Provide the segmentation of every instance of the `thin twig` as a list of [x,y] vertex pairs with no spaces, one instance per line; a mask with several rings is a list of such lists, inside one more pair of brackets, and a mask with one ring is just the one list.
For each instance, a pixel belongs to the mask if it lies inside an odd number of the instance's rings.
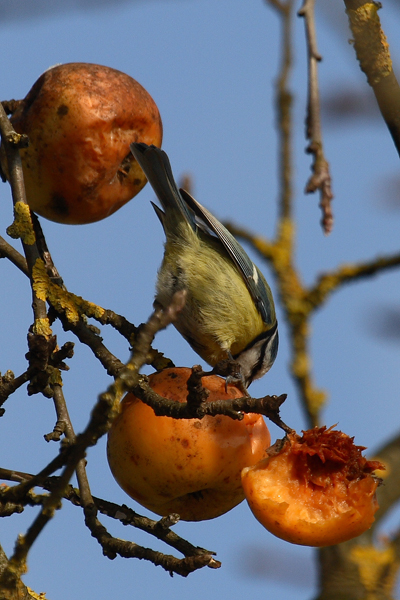
[[389,269],[399,267],[400,265],[400,252],[399,254],[389,255],[385,257],[379,257],[367,262],[344,265],[339,267],[333,271],[320,275],[317,281],[304,295],[304,308],[307,312],[314,311],[322,305],[330,294],[338,289],[343,285],[349,283],[381,273]]
[[[279,396],[267,396],[257,399],[246,396],[229,400],[209,401],[205,399],[200,403],[194,404],[190,402],[178,402],[164,398],[152,390],[148,383],[147,378],[142,376],[133,389],[134,394],[152,408],[157,416],[166,416],[178,419],[201,419],[208,415],[212,416],[221,415],[225,415],[236,420],[242,420],[245,413],[255,413],[264,415],[287,433],[293,431],[280,419],[279,412],[280,407],[286,399],[286,393]],[[202,375],[208,375],[204,371]]]
[[[55,395],[61,405],[57,413],[63,414],[66,424],[65,431],[71,446],[65,452],[69,454],[64,472],[59,479],[56,487],[44,502],[42,511],[17,545],[9,566],[4,577],[9,577],[11,572],[19,573],[24,565],[28,551],[54,511],[56,501],[60,500],[60,494],[65,495],[66,487],[72,473],[71,469],[76,468],[80,490],[80,496],[85,514],[85,521],[91,532],[101,545],[106,556],[113,559],[117,555],[147,559],[169,571],[185,576],[194,570],[206,566],[216,568],[220,564],[208,553],[202,553],[180,559],[112,537],[97,518],[97,508],[91,495],[83,461],[83,451],[89,445],[93,445],[101,434],[105,433],[112,421],[115,406],[127,382],[141,366],[156,332],[174,319],[183,306],[185,294],[178,293],[168,309],[155,311],[138,335],[137,344],[132,357],[120,379],[110,387],[109,391],[101,395],[92,415],[91,421],[83,434],[76,439],[70,422],[60,386],[56,386]],[[37,476],[30,481],[29,490],[34,481],[39,481]],[[24,482],[15,487],[20,490],[27,483]],[[19,497],[14,488],[14,498]],[[6,491],[2,496],[7,500]],[[125,376],[128,371],[130,377]]]
[[[79,339],[83,343],[89,346],[107,371],[110,376],[117,376],[124,365],[104,345],[98,331],[94,327],[87,324],[86,318],[93,318],[103,325],[108,324],[112,325],[129,340],[131,344],[135,344],[135,336],[139,330],[123,317],[109,310],[105,309],[70,292],[63,286],[52,280],[52,274],[56,273],[56,281],[59,276],[48,252],[47,265],[43,258],[37,261],[33,270],[33,286],[39,299],[48,301],[51,307],[50,315],[52,319],[59,318],[65,331],[71,330]],[[144,363],[157,365],[156,368],[164,368],[172,363],[156,350],[149,347]],[[47,267],[51,268],[50,275]]]
[[[119,505],[102,499],[97,497],[93,497],[93,502],[100,513],[108,517],[119,521],[125,525],[132,526],[143,531],[165,543],[187,557],[200,556],[205,556],[212,557],[216,553],[194,545],[182,538],[169,528],[179,520],[172,516],[156,521],[147,517],[140,515],[125,505]],[[23,481],[31,479],[33,476],[27,473],[0,468],[0,479],[19,483]],[[69,485],[64,494],[64,498],[71,502],[74,505],[79,507],[83,505],[80,492]],[[58,484],[58,477],[51,477],[43,483],[42,487],[50,492]],[[218,568],[221,564],[213,558],[207,566],[214,568]],[[43,501],[43,496],[38,496],[35,505]]]
[[131,389],[137,384],[140,370],[147,362],[147,357],[156,334],[174,321],[179,313],[183,308],[186,300],[187,290],[180,290],[174,294],[169,306],[164,308],[156,307],[146,323],[139,327],[132,350],[131,357],[126,366],[119,374],[119,379],[123,382],[127,389]]
[[53,516],[56,509],[60,507],[60,502],[72,476],[80,461],[84,459],[85,453],[87,448],[96,444],[98,440],[108,429],[112,421],[116,397],[111,393],[105,393],[100,396],[93,410],[88,424],[83,433],[75,438],[72,429],[67,433],[73,440],[68,447],[63,450],[59,456],[55,459],[40,473],[29,481],[25,481],[14,487],[6,490],[0,494],[3,501],[12,500],[16,501],[37,484],[40,485],[57,468],[65,464],[64,469],[50,495],[44,501],[42,509],[29,528],[24,536],[20,536],[17,541],[14,552],[0,579],[0,584],[11,588],[17,585],[20,576],[26,568],[26,559],[30,549],[43,529]]
[[94,328],[84,321],[80,320],[75,324],[71,323],[64,314],[58,313],[57,315],[65,331],[71,331],[79,340],[83,344],[89,347],[92,351],[94,355],[100,362],[105,369],[108,375],[116,377],[120,371],[124,368],[124,363],[118,359],[115,355],[111,353],[103,343],[102,337],[96,332]]
[[281,228],[283,223],[291,218],[292,202],[292,152],[291,148],[292,126],[292,110],[293,97],[288,85],[289,78],[292,68],[292,46],[291,42],[294,0],[288,0],[285,2],[278,0],[267,0],[267,3],[277,10],[281,16],[282,22],[283,32],[282,36],[281,63],[276,84],[276,96],[275,101],[277,110],[277,114],[279,141],[279,166],[280,194],[279,205],[280,213],[279,228]]
[[55,406],[57,418],[56,424],[52,432],[44,436],[46,441],[60,441],[62,435],[65,434],[66,438],[69,442],[76,441],[65,400],[62,388],[60,384],[53,384],[53,401]]
[[[338,290],[344,285],[360,279],[373,276],[392,268],[400,267],[400,253],[376,258],[366,262],[343,265],[334,270],[320,275],[314,284],[307,288],[300,278],[298,271],[292,263],[293,258],[291,253],[292,243],[291,239],[287,240],[282,236],[281,241],[277,243],[272,243],[260,236],[229,224],[229,230],[237,237],[246,240],[263,259],[267,259],[274,271],[276,278],[282,306],[286,314],[286,321],[289,327],[292,353],[291,371],[298,390],[308,424],[312,427],[318,425],[318,414],[327,397],[325,391],[315,386],[312,374],[312,364],[310,358],[310,328],[309,321],[315,310],[319,309],[332,293]],[[282,228],[283,233],[288,229],[288,236],[291,236],[291,227]]]
[[39,220],[37,216],[32,212],[32,222],[39,254],[45,265],[46,270],[53,283],[55,283],[65,290],[65,287],[62,278],[57,269],[53,261],[52,257],[48,248],[46,240]]
[[[102,339],[95,329],[82,320],[75,324],[71,323],[65,315],[64,311],[50,309],[49,316],[60,319],[65,331],[71,330],[81,342],[90,347],[95,355],[100,361],[109,375],[116,376],[123,367],[123,363],[110,352],[103,343]],[[110,325],[133,345],[138,328],[122,316],[109,309],[102,309],[100,313],[90,315],[103,325]],[[38,243],[42,249],[45,267],[52,284],[60,286],[60,290],[67,291],[55,266],[45,240],[42,230],[38,221],[34,219],[33,221],[38,239]],[[29,272],[25,258],[6,241],[0,235],[0,256],[6,257],[16,265],[23,273],[29,277]],[[150,347],[145,363],[151,365],[157,370],[175,366],[173,362],[156,349]]]
[[[94,504],[86,471],[85,459],[81,458],[76,465],[76,473],[79,489],[79,494],[84,511],[85,517],[85,522],[92,534],[95,532],[100,524],[97,519],[97,510]],[[57,409],[58,421],[62,423],[62,428],[68,442],[71,444],[75,443],[76,438],[72,423],[70,419],[67,407],[61,386],[57,385],[54,388],[54,398]]]
[[7,258],[19,269],[27,276],[29,277],[29,273],[27,263],[25,258],[12,246],[0,235],[0,258]]
[[[17,377],[14,376],[13,372],[9,370],[3,375],[0,374],[0,405],[1,407],[11,394],[12,394],[20,387],[30,379],[31,372],[29,369]],[[5,409],[1,409],[3,413],[0,414],[4,414],[4,410]]]
[[[8,228],[9,234],[21,238],[29,273],[31,274],[34,265],[39,256],[31,221],[31,214],[27,203],[24,182],[22,164],[18,149],[27,145],[28,141],[27,136],[17,134],[14,130],[7,116],[1,103],[0,104],[0,130],[7,162],[8,175],[11,187],[14,206],[15,220],[14,224]],[[32,304],[34,312],[35,322],[45,320],[47,316],[45,302],[38,299],[34,290],[32,288]]]
[[[21,576],[26,570],[26,560],[30,549],[44,528],[54,515],[55,511],[61,507],[60,502],[78,461],[82,458],[83,448],[78,446],[77,450],[69,455],[69,460],[58,482],[58,485],[54,488],[49,496],[44,499],[42,508],[38,515],[34,520],[24,535],[18,537],[13,554],[10,558],[7,565],[0,577],[0,589],[5,589],[12,590],[17,588]],[[39,478],[36,475],[31,481],[22,483],[16,486],[21,495],[21,488],[33,489],[32,483]],[[49,466],[44,470],[49,470]]]
[[308,101],[306,123],[306,138],[310,142],[305,152],[313,155],[312,173],[305,187],[305,193],[313,193],[320,190],[320,207],[322,211],[321,223],[325,234],[329,234],[333,226],[333,216],[331,204],[333,197],[329,165],[324,155],[322,136],[318,79],[318,62],[322,60],[317,48],[314,8],[316,0],[303,0],[303,5],[297,14],[305,19],[308,61]]

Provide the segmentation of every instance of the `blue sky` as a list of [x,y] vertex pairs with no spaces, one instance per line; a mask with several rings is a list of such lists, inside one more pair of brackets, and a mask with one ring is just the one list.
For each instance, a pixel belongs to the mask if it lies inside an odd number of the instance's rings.
[[[278,17],[262,0],[160,0],[108,2],[54,2],[50,14],[46,2],[0,2],[0,29],[3,53],[1,99],[22,98],[43,71],[58,62],[92,62],[112,66],[133,76],[150,92],[160,109],[164,126],[164,145],[176,176],[192,173],[195,197],[221,219],[227,218],[265,236],[274,234],[277,196],[277,141],[273,106],[280,47]],[[245,503],[219,519],[199,524],[179,523],[175,530],[193,543],[216,551],[223,565],[218,571],[204,569],[186,578],[170,577],[162,570],[144,562],[119,558],[109,562],[83,525],[80,510],[65,503],[31,550],[25,582],[38,592],[45,591],[51,600],[129,598],[136,594],[145,599],[203,598],[206,589],[209,599],[278,596],[283,600],[309,598],[315,590],[316,577],[312,549],[293,546],[272,537],[255,521]],[[338,265],[398,251],[400,213],[387,208],[388,183],[398,172],[398,155],[383,123],[372,109],[371,118],[324,119],[324,140],[333,178],[335,227],[330,237],[321,235],[317,197],[303,195],[311,161],[304,153],[304,115],[306,99],[306,66],[302,20],[295,20],[295,68],[291,82],[294,93],[294,188],[298,236],[296,259],[305,282],[312,283],[317,274]],[[336,423],[358,443],[373,449],[398,431],[399,341],[376,337],[375,330],[384,309],[399,306],[400,272],[394,271],[337,292],[313,320],[312,358],[316,383],[329,391],[330,399],[323,416],[327,426]],[[62,226],[42,219],[42,225],[52,256],[69,289],[85,298],[120,313],[138,325],[151,313],[156,272],[162,256],[163,232],[149,202],[155,198],[148,185],[139,196],[107,220],[87,226]],[[2,466],[34,473],[55,455],[57,446],[45,443],[42,436],[53,428],[55,416],[51,401],[39,396],[27,397],[24,389],[7,401],[5,418],[1,419],[0,451]],[[319,70],[323,97],[345,88],[370,93],[350,45],[343,5],[323,1],[317,16],[319,49],[324,58]],[[28,281],[6,261],[0,261],[2,317],[0,331],[0,372],[12,369],[17,375],[25,370],[26,332],[32,320]],[[110,382],[87,348],[77,347],[64,378],[64,390],[76,432],[86,425],[92,404]],[[271,372],[250,388],[253,395],[288,393],[288,399],[282,410],[283,419],[300,431],[304,424],[294,388],[287,371],[288,351],[285,325],[281,317],[280,354]],[[105,457],[105,439],[88,452],[88,473],[94,494],[148,514],[126,496],[111,477]],[[155,344],[179,365],[189,366],[200,361],[172,327],[158,336]],[[381,15],[395,61],[400,62],[399,13],[394,4],[385,3]],[[16,534],[24,531],[33,518],[33,508],[2,522],[1,529],[6,552],[11,553]],[[112,534],[168,552],[166,548],[140,533],[105,520]],[[0,188],[1,236],[13,219],[9,187],[3,184]],[[110,328],[103,331],[105,343],[124,361],[129,356],[127,347]],[[56,327],[60,345],[73,337]],[[269,279],[268,266],[258,263]],[[272,426],[272,437],[281,434]]]

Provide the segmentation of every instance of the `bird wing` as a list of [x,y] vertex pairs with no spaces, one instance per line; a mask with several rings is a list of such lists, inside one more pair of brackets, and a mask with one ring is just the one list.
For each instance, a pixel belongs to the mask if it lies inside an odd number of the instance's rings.
[[231,233],[204,207],[187,192],[180,188],[180,193],[183,199],[196,216],[208,226],[212,233],[216,235],[231,258],[242,277],[253,300],[262,318],[265,323],[271,323],[271,317],[270,302],[268,294],[267,285],[261,273],[248,256],[244,250]]

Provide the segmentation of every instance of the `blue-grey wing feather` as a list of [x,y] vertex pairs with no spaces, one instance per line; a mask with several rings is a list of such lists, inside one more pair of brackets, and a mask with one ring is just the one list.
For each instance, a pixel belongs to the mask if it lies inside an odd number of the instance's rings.
[[180,191],[182,198],[199,219],[201,219],[219,239],[239,271],[260,314],[264,322],[269,323],[271,322],[270,302],[264,280],[259,270],[250,259],[241,246],[230,232],[204,207],[187,192],[182,189]]

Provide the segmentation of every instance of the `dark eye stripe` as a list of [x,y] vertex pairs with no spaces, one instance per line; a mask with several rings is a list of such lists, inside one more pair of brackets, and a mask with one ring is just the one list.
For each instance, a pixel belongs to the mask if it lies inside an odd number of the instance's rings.
[[267,346],[268,342],[274,335],[277,330],[278,324],[276,320],[274,324],[269,330],[263,332],[249,343],[240,353],[233,357],[237,358],[241,353],[246,351],[252,347],[260,341],[265,339],[265,344],[263,344],[262,348],[264,351],[266,344]]
[[[264,333],[265,337],[265,340],[260,349],[257,362],[252,369],[249,375],[246,379],[246,386],[248,387],[256,377],[257,373],[262,369],[265,359],[267,348],[272,342],[270,355],[270,359],[271,367],[275,359],[278,348],[278,341],[279,341],[277,329],[277,321],[272,329]],[[262,339],[262,336],[259,336],[258,340]],[[250,347],[254,344],[252,343],[249,347]]]

